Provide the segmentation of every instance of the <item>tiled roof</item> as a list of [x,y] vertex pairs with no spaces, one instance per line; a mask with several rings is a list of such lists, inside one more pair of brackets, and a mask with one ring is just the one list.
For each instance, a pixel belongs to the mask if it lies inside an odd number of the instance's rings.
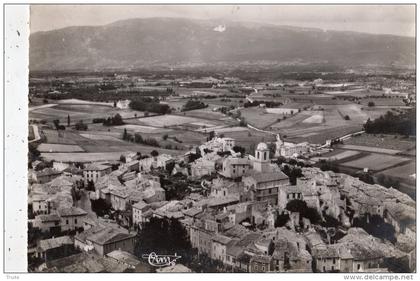
[[100,164],[96,164],[95,163],[87,165],[84,169],[86,171],[98,171],[105,170],[110,168],[110,166]]
[[128,234],[121,231],[117,229],[111,228],[104,228],[103,230],[88,236],[86,239],[94,243],[102,245],[108,244],[119,241],[123,240],[130,239],[136,236],[135,234]]
[[71,207],[69,208],[62,208],[57,210],[59,216],[63,217],[72,216],[82,216],[87,215],[87,212],[80,208],[76,207]]
[[54,214],[48,214],[46,215],[40,215],[36,216],[36,219],[40,220],[42,222],[51,222],[60,221],[60,217],[58,215]]
[[57,248],[67,244],[68,245],[74,244],[70,236],[62,236],[54,238],[42,240],[39,241],[39,247],[41,251],[48,251],[46,250]]
[[270,182],[275,181],[284,180],[288,179],[288,176],[282,172],[280,171],[278,172],[274,172],[262,173],[254,172],[248,175],[249,176],[253,178],[257,183]]
[[137,258],[137,257],[127,252],[119,250],[115,250],[107,254],[107,256],[116,260],[119,262],[120,262],[134,266],[138,265],[140,262]]
[[149,205],[147,204],[143,201],[139,201],[139,202],[133,205],[132,207],[138,209],[142,210]]
[[41,171],[37,172],[36,171],[36,175],[39,177],[40,176],[55,175],[60,174],[63,172],[54,169],[52,168],[47,168]]

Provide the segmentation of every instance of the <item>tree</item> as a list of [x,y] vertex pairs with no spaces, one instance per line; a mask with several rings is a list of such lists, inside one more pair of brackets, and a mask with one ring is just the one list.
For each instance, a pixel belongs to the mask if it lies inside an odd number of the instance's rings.
[[123,155],[121,155],[120,158],[120,162],[125,163],[126,163],[126,157]]
[[123,136],[123,140],[127,140],[127,130],[128,129],[124,128]]
[[75,125],[75,128],[76,130],[85,131],[89,128],[88,127],[87,125],[83,123],[83,120],[78,121]]
[[215,132],[214,131],[210,131],[209,133],[208,140],[212,140],[215,136]]
[[375,183],[373,177],[368,173],[364,173],[358,176],[359,180],[360,180],[368,184],[373,184]]
[[70,119],[70,115],[68,115],[67,120],[67,124],[69,128],[70,126],[71,120]]
[[60,122],[60,120],[59,119],[55,119],[54,121],[53,119],[53,123],[55,126],[56,130],[59,130]]
[[275,221],[275,222],[274,226],[277,227],[281,227],[287,224],[287,223],[290,219],[289,215],[287,213],[283,213],[279,215],[278,215]]
[[269,151],[269,155],[273,156],[274,154],[275,156],[276,148],[276,144],[274,143],[269,143],[268,146]]
[[369,101],[368,103],[368,107],[374,107],[375,105],[376,104],[372,101]]
[[317,224],[321,222],[321,218],[317,210],[313,208],[307,207],[307,205],[305,201],[295,199],[288,202],[286,206],[286,209],[292,212],[299,212],[302,217],[308,218],[311,222],[313,224]]
[[240,120],[239,126],[244,127],[248,126],[247,125],[247,123],[245,119],[245,118],[241,117]]
[[151,153],[151,156],[156,157],[160,154],[159,153],[157,150],[153,150]]
[[113,118],[113,125],[120,125],[124,124],[124,123],[120,114],[118,112]]
[[344,119],[346,120],[350,120],[350,119],[349,115],[345,115]]
[[334,163],[330,161],[321,160],[320,163],[320,169],[323,171],[332,171],[336,173],[339,173],[339,169],[337,165]]
[[242,156],[244,155],[246,151],[245,148],[237,145],[236,144],[233,148],[233,151],[237,153],[241,153],[241,157]]
[[175,162],[173,161],[169,161],[171,162],[166,163],[165,168],[168,174],[171,175],[173,170],[175,166]]
[[88,191],[95,191],[95,189],[94,182],[91,180],[89,180],[86,188]]
[[173,219],[160,218],[152,217],[149,222],[144,223],[141,229],[138,233],[137,240],[135,247],[135,255],[140,258],[144,254],[150,254],[152,251],[160,254],[172,254],[176,253],[182,257],[184,263],[188,264],[193,255],[191,253],[192,248],[188,237],[188,233],[181,223],[177,219],[171,218]]
[[164,134],[162,137],[163,140],[167,140],[168,138],[168,134]]
[[288,202],[286,206],[286,209],[292,212],[297,212],[302,213],[306,211],[307,207],[307,205],[305,201],[295,199]]

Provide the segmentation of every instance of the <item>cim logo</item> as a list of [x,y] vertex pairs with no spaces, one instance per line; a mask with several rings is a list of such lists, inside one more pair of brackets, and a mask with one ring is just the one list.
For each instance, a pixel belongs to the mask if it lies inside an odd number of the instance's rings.
[[176,264],[176,260],[182,257],[180,255],[179,257],[176,253],[173,255],[157,255],[156,253],[152,252],[152,253],[143,255],[142,258],[147,259],[150,265],[157,267],[169,266],[173,266]]

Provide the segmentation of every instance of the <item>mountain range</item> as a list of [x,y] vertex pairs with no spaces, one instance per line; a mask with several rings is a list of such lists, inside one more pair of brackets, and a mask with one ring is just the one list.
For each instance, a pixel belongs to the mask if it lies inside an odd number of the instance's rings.
[[413,67],[415,63],[415,38],[389,35],[381,35],[343,31],[329,31],[313,28],[305,28],[254,23],[217,20],[197,20],[177,18],[143,18],[124,20],[101,26],[77,26],[49,31],[36,32],[30,35],[30,48],[29,52],[30,70],[81,70],[130,69],[159,66],[175,67],[180,66],[215,65],[238,66],[244,64],[298,64],[323,63],[350,67],[374,65],[387,66],[406,66]]

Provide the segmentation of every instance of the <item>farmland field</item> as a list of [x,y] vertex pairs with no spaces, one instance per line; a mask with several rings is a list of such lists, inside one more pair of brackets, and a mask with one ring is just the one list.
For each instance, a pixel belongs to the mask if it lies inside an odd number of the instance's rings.
[[67,124],[67,117],[70,116],[71,124],[73,124],[82,119],[86,123],[91,123],[92,119],[99,118],[105,118],[110,117],[118,113],[122,116],[123,119],[127,118],[131,118],[140,117],[144,116],[144,112],[128,109],[120,109],[112,107],[107,106],[102,104],[92,104],[88,103],[84,104],[73,104],[59,103],[61,104],[56,104],[49,107],[37,107],[32,109],[29,113],[29,117],[33,119],[41,119],[52,122],[53,120],[58,119],[63,124]]
[[411,176],[416,174],[416,166],[414,161],[408,164],[400,166],[386,170],[383,171],[379,174],[382,174],[393,177],[398,178],[403,180],[407,180],[415,183],[415,178]]
[[352,161],[341,163],[341,165],[353,168],[362,169],[367,168],[371,170],[377,171],[389,168],[405,162],[410,159],[402,157],[396,156],[387,155],[379,154],[371,154],[369,155]]
[[[95,132],[90,132],[88,133],[81,133],[80,135],[88,139],[95,140],[99,140],[118,141],[122,142],[123,141],[117,138],[119,137],[108,135],[102,134],[105,132],[99,132],[93,133]],[[122,134],[117,134],[120,135]]]
[[119,160],[122,153],[120,152],[101,152],[99,153],[41,153],[41,157],[48,161],[69,162],[82,162],[107,161],[112,161]]
[[139,123],[141,123],[147,126],[158,127],[165,127],[179,125],[190,123],[199,122],[201,121],[201,119],[190,117],[174,115],[161,115],[159,116],[151,117],[139,119]]
[[294,113],[297,113],[299,109],[297,108],[266,108],[267,113],[270,113],[282,115],[290,115]]
[[356,136],[344,141],[344,144],[353,145],[358,145],[372,147],[376,147],[388,149],[399,150],[407,150],[412,148],[416,146],[415,140],[396,135],[388,135],[380,134],[376,135],[368,134],[361,134],[363,135]]
[[310,117],[309,117],[302,121],[303,123],[318,124],[323,123],[325,120],[322,112],[315,114]]
[[80,146],[76,145],[72,145],[54,144],[50,144],[42,143],[36,148],[41,152],[82,152],[84,151]]
[[401,98],[387,98],[383,97],[385,98],[363,98],[361,102],[363,105],[367,106],[369,102],[373,102],[375,105],[376,106],[405,106],[405,104]]
[[113,107],[113,103],[99,102],[90,101],[86,100],[74,99],[65,99],[61,100],[57,100],[56,103],[61,104],[66,104],[83,105],[94,105],[109,106]]
[[264,108],[260,108],[248,107],[250,108],[245,108],[240,110],[242,118],[243,116],[245,120],[248,124],[249,124],[257,128],[262,129],[277,122],[281,117],[277,114],[267,113],[265,109]]
[[219,112],[212,111],[212,109],[208,108],[204,109],[200,109],[188,111],[184,112],[186,113],[185,116],[189,117],[205,119],[218,120],[229,120],[230,118],[226,116]]
[[323,155],[322,156],[321,158],[327,159],[333,161],[343,160],[343,159],[355,156],[359,154],[360,154],[360,152],[347,150],[334,150],[333,152],[327,153]]
[[356,150],[370,152],[386,154],[396,154],[402,151],[399,150],[389,149],[387,149],[378,147],[374,147],[354,145],[339,145],[339,147],[343,149]]
[[153,127],[149,126],[135,125],[131,124],[127,124],[127,125],[116,126],[113,128],[124,130],[122,129],[127,129],[128,131],[132,131],[140,133],[162,133],[169,132],[172,130],[166,129]]
[[42,131],[46,138],[46,142],[48,143],[61,144],[78,144],[79,141],[84,141],[88,139],[82,137],[76,133],[75,132],[67,131],[61,131],[59,135],[56,130],[51,130],[45,129]]

